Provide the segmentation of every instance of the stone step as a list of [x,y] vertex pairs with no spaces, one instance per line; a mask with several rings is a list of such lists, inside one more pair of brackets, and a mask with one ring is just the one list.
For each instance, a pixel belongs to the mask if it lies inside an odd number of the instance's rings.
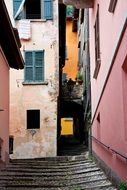
[[55,164],[56,166],[63,165],[70,165],[82,163],[89,163],[94,162],[92,160],[84,159],[82,160],[72,160],[62,161],[64,162],[60,161],[55,161],[51,160],[49,161],[39,160],[35,161],[37,160],[32,160],[26,161],[28,160],[24,161],[26,160],[22,161],[20,161],[20,160],[15,162],[11,160],[9,164],[9,165],[13,164],[11,165],[29,165],[27,164],[35,165],[39,165],[37,164],[43,165],[43,164],[51,166],[49,165],[53,166],[52,165],[54,166]]
[[9,187],[3,188],[5,187],[0,188],[0,190],[89,190],[93,189],[94,190],[119,190],[117,188],[113,187],[108,184],[107,185],[105,184],[100,186],[89,188],[90,187],[88,187],[84,189],[84,187],[76,187],[78,188],[74,187],[62,187],[64,188],[60,187],[61,188],[57,187],[59,188],[53,188],[51,187],[50,189],[48,188],[42,188],[44,187],[38,188],[33,187],[35,188],[33,188],[29,187],[31,188],[26,187],[28,188],[22,187],[24,188],[20,187]]
[[35,172],[28,171],[24,172],[25,171],[18,171],[17,169],[17,172],[14,172],[13,170],[9,172],[8,171],[0,172],[0,176],[41,176],[39,177],[48,176],[58,176],[69,175],[73,175],[87,173],[91,172],[100,171],[100,168],[96,167],[92,168],[83,169],[78,171],[79,170],[76,170],[72,172],[68,171],[69,172],[42,172],[44,171],[39,172],[35,171]]
[[81,178],[74,180],[65,180],[63,181],[59,180],[61,181],[56,180],[50,181],[45,181],[41,179],[36,181],[37,180],[25,181],[26,180],[22,181],[23,180],[19,181],[3,181],[3,184],[5,184],[7,188],[8,187],[32,187],[30,188],[36,187],[34,188],[41,187],[49,187],[47,188],[54,187],[82,187],[86,188],[84,187],[91,187],[95,186],[95,187],[99,185],[100,186],[104,184],[106,184],[111,185],[111,184],[107,179],[106,177],[102,176],[103,177],[98,177],[98,178],[95,176],[91,177],[90,177],[83,179],[85,178]]
[[69,170],[73,169],[77,169],[77,168],[79,169],[83,167],[83,168],[87,168],[92,167],[97,165],[94,163],[77,163],[79,164],[64,165],[54,165],[56,166],[52,165],[43,165],[45,164],[41,165],[43,164],[39,165],[40,164],[36,165],[30,165],[32,164],[27,165],[29,164],[25,165],[26,164],[22,165],[11,165],[13,164],[8,165],[6,169],[7,171],[11,169],[15,170],[20,169],[50,169],[51,171],[51,168],[53,172],[55,170],[56,172],[58,168],[59,170],[62,169],[62,171],[66,170],[70,169]]
[[61,162],[72,161],[76,161],[87,160],[86,156],[84,155],[78,155],[74,156],[63,156],[49,157],[38,158],[26,159],[12,159],[9,161],[14,163],[19,162],[23,162],[27,163],[33,161],[31,162],[36,161],[43,161],[47,162],[51,161],[55,162],[53,161],[57,162]]
[[87,159],[85,155],[80,155],[82,156],[65,156],[49,158],[29,159],[27,159],[11,160],[11,162],[6,168],[1,171],[0,172],[0,190],[56,190],[87,190],[93,189],[97,190],[101,189],[108,190],[115,190],[115,189],[105,175],[97,165],[96,163],[91,161]]
[[53,167],[48,167],[42,166],[42,165],[38,167],[39,166],[32,166],[28,165],[27,167],[8,167],[5,169],[0,170],[2,171],[6,171],[4,170],[9,171],[22,171],[20,172],[25,171],[29,171],[27,172],[31,171],[32,173],[32,171],[43,172],[41,171],[46,172],[59,172],[63,171],[61,172],[69,171],[73,171],[77,170],[90,168],[96,167],[98,166],[94,163],[90,163],[92,164],[83,164],[76,166],[78,165],[73,166],[59,167],[55,167],[51,168]]
[[77,166],[80,165],[84,165],[82,164],[87,165],[88,165],[95,162],[90,161],[86,161],[86,160],[84,161],[79,161],[81,162],[77,161],[72,161],[74,162],[70,161],[72,162],[57,163],[52,164],[54,163],[37,162],[23,163],[9,163],[7,166],[6,164],[6,168],[11,167],[16,167],[14,168],[19,167],[26,167],[30,166],[35,167],[33,166],[37,167],[41,166],[44,167],[48,167],[52,168],[59,167],[69,167],[77,165]]
[[96,166],[92,166],[88,168],[83,168],[83,167],[79,169],[78,168],[76,169],[74,168],[70,170],[71,169],[61,171],[63,170],[59,169],[61,170],[57,169],[56,171],[51,169],[44,169],[46,170],[40,169],[18,169],[18,167],[15,171],[15,169],[8,169],[5,171],[1,171],[1,172],[0,176],[2,173],[2,175],[12,173],[15,175],[21,174],[22,175],[28,174],[35,175],[39,174],[40,175],[50,176],[52,175],[56,176],[60,175],[58,176],[65,175],[72,175],[82,173],[86,173],[92,171],[99,171],[100,169],[100,168]]
[[[42,176],[40,177],[43,177],[43,180],[50,180],[48,181],[53,180],[61,180],[66,179],[70,180],[74,179],[73,180],[83,177],[85,178],[95,176],[102,176],[104,175],[102,171],[94,171],[96,172],[91,172],[78,174],[74,175],[60,176]],[[40,176],[33,176],[32,174],[31,176],[27,175],[29,176],[19,175],[14,176],[16,175],[5,175],[3,176],[4,175],[0,176],[0,184],[2,180],[23,180],[21,179],[25,180],[23,179],[28,180],[30,180],[34,178],[35,180],[39,180],[38,179]]]

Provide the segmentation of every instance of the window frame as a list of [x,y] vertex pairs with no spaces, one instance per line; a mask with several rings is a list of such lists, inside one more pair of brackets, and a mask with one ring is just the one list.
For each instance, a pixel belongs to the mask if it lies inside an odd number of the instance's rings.
[[100,49],[100,30],[99,15],[99,3],[97,9],[95,24],[94,26],[95,40],[95,68],[93,78],[97,79],[98,74],[100,69],[101,62]]

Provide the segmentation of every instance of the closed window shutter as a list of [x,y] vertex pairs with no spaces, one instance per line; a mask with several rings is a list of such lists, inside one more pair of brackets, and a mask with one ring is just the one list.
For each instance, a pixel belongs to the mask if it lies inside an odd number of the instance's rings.
[[44,51],[36,51],[35,54],[35,65],[34,70],[35,68],[34,73],[35,81],[44,81]]
[[34,79],[34,71],[33,62],[34,64],[33,56],[33,52],[25,52],[25,81],[33,81]]
[[15,16],[19,8],[22,1],[23,0],[13,0],[13,12],[14,16]]
[[53,2],[52,1],[54,0],[44,0],[44,18],[48,20],[54,19],[53,18]]

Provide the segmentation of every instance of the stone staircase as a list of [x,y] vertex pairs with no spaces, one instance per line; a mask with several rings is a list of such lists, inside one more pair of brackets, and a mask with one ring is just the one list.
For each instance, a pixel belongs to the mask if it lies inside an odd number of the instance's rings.
[[114,190],[116,189],[107,178],[103,172],[97,165],[96,163],[88,159],[87,159],[85,155],[78,155],[76,156],[61,156],[50,158],[27,159],[11,160],[8,166],[0,171],[0,190],[56,190],[88,190],[92,189],[97,190],[101,189],[104,190]]

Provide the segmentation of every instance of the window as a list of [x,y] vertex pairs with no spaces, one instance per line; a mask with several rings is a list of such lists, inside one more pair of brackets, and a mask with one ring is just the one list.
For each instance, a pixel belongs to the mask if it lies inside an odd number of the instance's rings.
[[80,21],[81,25],[84,21],[84,9],[81,9],[81,16],[80,20],[81,19]]
[[101,130],[100,132],[101,128],[100,130],[101,124],[100,117],[100,113],[98,113],[97,118],[97,137],[100,141],[101,137]]
[[26,51],[25,54],[25,80],[24,78],[25,82],[43,82],[44,80],[44,51]]
[[41,17],[41,0],[27,0],[26,2],[25,9],[26,17],[25,15],[26,19],[40,19]]
[[27,110],[27,129],[39,129],[40,127],[40,110]]
[[98,4],[97,14],[94,29],[95,27],[95,67],[94,76],[92,77],[96,78],[97,78],[97,77],[100,67],[101,62],[100,57],[100,38],[99,23],[99,6]]
[[15,19],[19,19],[23,18],[28,19],[44,19],[48,20],[52,19],[52,4],[53,0],[13,0],[13,4],[14,16]]
[[13,146],[14,138],[15,137],[11,136],[9,138],[9,154],[13,154]]
[[2,149],[3,141],[0,137],[0,160],[2,157]]
[[114,13],[115,8],[117,3],[117,0],[110,0],[110,3],[108,11],[112,13]]

